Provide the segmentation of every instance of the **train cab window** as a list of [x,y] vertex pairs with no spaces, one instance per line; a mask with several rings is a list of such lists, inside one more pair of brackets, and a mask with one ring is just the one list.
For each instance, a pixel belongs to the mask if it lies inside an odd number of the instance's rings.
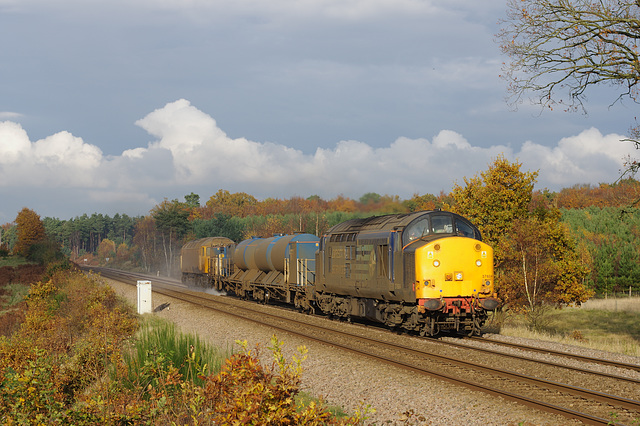
[[471,226],[471,225],[465,222],[460,220],[456,220],[456,226],[458,235],[463,236],[469,238],[474,238],[475,236],[474,230]]
[[407,245],[412,241],[420,238],[429,234],[430,232],[429,226],[429,222],[428,218],[423,218],[408,225],[403,234],[403,245]]
[[442,215],[435,215],[431,217],[432,228],[432,232],[436,234],[447,233],[453,233],[453,228],[452,217],[447,215],[448,216]]

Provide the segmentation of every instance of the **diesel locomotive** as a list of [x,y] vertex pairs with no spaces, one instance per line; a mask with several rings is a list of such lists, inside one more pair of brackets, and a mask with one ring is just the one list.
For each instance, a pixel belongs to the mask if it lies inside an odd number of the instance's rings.
[[435,210],[349,220],[334,226],[319,238],[309,234],[279,235],[268,238],[252,238],[236,244],[225,238],[206,238],[189,242],[182,248],[181,263],[183,282],[208,286],[245,298],[267,303],[271,301],[289,304],[309,313],[321,312],[329,316],[348,319],[363,318],[382,323],[391,328],[409,330],[424,336],[433,336],[443,331],[478,335],[489,312],[499,305],[494,293],[493,249],[482,241],[479,230],[465,218],[450,212]]

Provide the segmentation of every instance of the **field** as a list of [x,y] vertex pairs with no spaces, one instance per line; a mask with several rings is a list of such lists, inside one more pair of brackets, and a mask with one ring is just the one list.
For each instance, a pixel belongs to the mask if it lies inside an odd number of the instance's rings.
[[6,257],[0,257],[0,267],[9,266],[13,267],[21,265],[28,264],[29,262],[25,259],[23,257],[15,256],[8,256]]
[[624,298],[591,299],[582,305],[581,309],[590,310],[601,310],[617,312],[617,311],[621,311],[640,314],[640,297],[634,297],[630,298],[626,297]]
[[640,356],[640,298],[611,298],[607,299],[593,299],[579,307],[574,307],[552,310],[546,314],[543,324],[538,330],[533,331],[527,328],[522,317],[512,317],[506,320],[501,329],[500,333],[508,336],[533,338],[552,341],[625,354],[635,356]]

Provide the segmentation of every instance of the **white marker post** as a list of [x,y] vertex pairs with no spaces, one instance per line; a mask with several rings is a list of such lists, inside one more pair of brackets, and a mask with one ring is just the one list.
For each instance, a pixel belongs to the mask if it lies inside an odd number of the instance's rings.
[[152,288],[151,281],[143,281],[139,280],[137,283],[138,309],[138,314],[151,313],[152,311]]

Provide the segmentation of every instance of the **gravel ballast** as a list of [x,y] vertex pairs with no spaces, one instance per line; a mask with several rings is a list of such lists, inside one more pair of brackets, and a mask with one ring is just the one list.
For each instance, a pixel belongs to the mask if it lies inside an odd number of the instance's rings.
[[[309,341],[298,336],[277,333],[278,339],[284,342],[284,351],[289,360],[299,346],[305,345],[309,351],[303,366],[302,389],[312,395],[323,398],[328,404],[342,407],[348,414],[368,405],[376,411],[370,415],[367,424],[386,425],[414,424],[449,425],[455,424],[474,425],[573,425],[582,423],[570,419],[538,411],[519,404],[394,367],[327,345]],[[267,347],[274,331],[268,327],[232,317],[159,294],[154,293],[152,303],[154,308],[167,303],[167,308],[153,314],[176,324],[182,332],[195,334],[212,345],[239,350],[235,340],[247,340],[250,349],[260,345],[263,364],[271,365],[271,354]],[[116,292],[136,306],[137,290],[134,286],[106,279]],[[420,416],[427,420],[419,421]],[[406,412],[411,414],[407,420]]]

